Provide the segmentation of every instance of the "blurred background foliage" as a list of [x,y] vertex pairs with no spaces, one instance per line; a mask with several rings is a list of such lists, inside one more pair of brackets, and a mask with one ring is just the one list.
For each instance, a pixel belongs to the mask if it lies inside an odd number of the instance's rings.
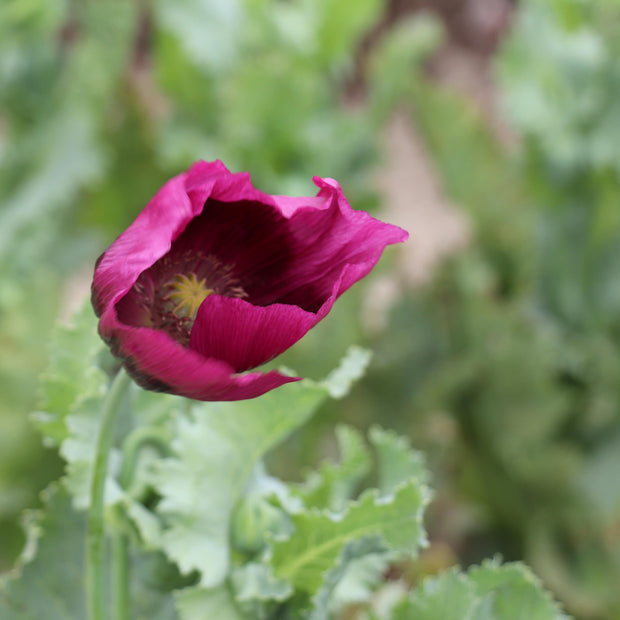
[[[328,319],[279,361],[313,377],[324,376],[352,342],[367,344],[376,352],[368,378],[343,402],[329,406],[273,457],[273,467],[294,476],[333,449],[333,426],[341,418],[363,428],[377,422],[405,433],[428,454],[436,492],[426,520],[432,545],[416,564],[397,569],[411,581],[457,562],[465,566],[494,554],[528,561],[571,613],[583,619],[620,618],[620,263],[620,8],[618,0],[463,0],[459,2],[398,0],[104,0],[4,0],[0,5],[0,542],[0,568],[7,568],[23,543],[19,526],[20,510],[36,505],[38,492],[61,471],[55,452],[44,448],[29,422],[51,326],[87,293],[93,262],[101,251],[133,219],[163,181],[198,159],[222,159],[231,170],[250,170],[255,185],[270,193],[312,195],[312,175],[337,177],[353,206],[397,220],[375,179],[390,158],[384,130],[396,112],[416,127],[443,192],[468,219],[470,241],[415,285],[389,252],[377,275],[392,278],[399,292],[382,327],[370,329],[362,311],[378,290],[371,279],[346,294]],[[493,71],[492,89],[502,102],[501,129],[483,105],[438,75],[446,50],[476,57],[479,67]],[[411,231],[412,243],[430,233],[421,227]]]

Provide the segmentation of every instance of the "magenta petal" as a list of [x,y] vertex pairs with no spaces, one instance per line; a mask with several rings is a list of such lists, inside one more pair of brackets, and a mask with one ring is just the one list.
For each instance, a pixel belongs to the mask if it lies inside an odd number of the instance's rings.
[[[132,287],[140,274],[170,250],[171,244],[183,231],[189,222],[202,211],[205,201],[218,178],[228,171],[220,161],[212,163],[198,162],[186,172],[172,178],[160,189],[134,221],[114,242],[98,260],[92,286],[94,311],[99,315],[108,304],[114,303]],[[200,203],[201,198],[190,200],[186,186],[187,180],[195,182],[197,175],[202,181],[201,194],[204,199]]]
[[276,357],[295,343],[320,320],[317,315],[303,310],[296,306],[277,304],[266,306],[256,306],[242,299],[213,295],[209,295],[201,305],[191,333],[190,348],[205,356],[223,360],[238,372],[256,367]]
[[[336,180],[315,178],[319,191],[315,197],[270,196],[253,188],[248,173],[231,174],[221,162],[200,162],[165,184],[126,231],[110,247],[97,262],[92,288],[93,305],[100,319],[99,332],[139,384],[148,389],[163,391],[201,400],[235,400],[251,398],[298,378],[286,377],[276,372],[236,374],[260,365],[282,353],[327,315],[338,296],[372,270],[387,245],[406,240],[407,232],[351,208]],[[194,320],[192,296],[199,301],[209,291],[214,291],[203,301]]]
[[224,360],[239,372],[261,365],[281,354],[300,339],[328,314],[338,296],[372,268],[369,264],[345,266],[334,284],[330,295],[316,313],[308,312],[294,305],[274,304],[265,307],[253,305],[242,299],[212,295],[206,298],[200,308],[191,333],[190,348],[206,356]]
[[208,398],[202,397],[194,397],[199,400],[208,400],[229,401],[242,400],[254,398],[283,385],[301,380],[301,377],[292,377],[283,375],[276,371],[271,371],[267,373],[255,372],[232,376],[228,385],[222,387],[218,395],[214,390],[210,393]]
[[182,395],[192,399],[208,401],[227,401],[253,398],[282,385],[299,380],[301,378],[285,376],[275,371],[267,373],[251,373],[243,375],[235,375],[232,367],[224,361],[206,357],[177,343],[169,336],[163,332],[148,328],[127,326],[117,321],[114,311],[110,308],[101,318],[99,330],[102,336],[110,345],[113,353],[122,360],[124,366],[138,384],[147,389]]
[[339,292],[341,294],[370,271],[378,261],[386,246],[406,240],[409,234],[401,228],[380,221],[361,211],[354,211],[350,206],[337,182],[332,179],[322,179],[316,176],[314,180],[320,190],[315,199],[304,199],[275,196],[276,206],[288,217],[288,242],[295,251],[289,260],[286,273],[269,286],[273,302],[297,305],[314,313],[325,302],[346,265],[357,265]]

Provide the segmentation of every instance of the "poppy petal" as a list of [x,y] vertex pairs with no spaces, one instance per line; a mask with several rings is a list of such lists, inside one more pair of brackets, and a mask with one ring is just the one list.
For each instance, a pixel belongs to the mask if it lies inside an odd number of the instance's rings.
[[281,304],[275,304],[267,306],[257,306],[242,299],[210,294],[203,302],[198,312],[190,337],[190,348],[207,357],[211,357],[226,361],[237,373],[256,367],[276,357],[295,343],[318,322],[317,316],[296,306]]
[[264,373],[255,372],[242,375],[235,374],[234,369],[223,360],[206,357],[177,343],[166,333],[149,328],[124,325],[117,320],[113,309],[108,309],[101,318],[99,330],[102,337],[110,344],[113,354],[121,359],[129,374],[145,389],[183,395],[198,400],[215,401],[241,400],[255,397],[287,383],[301,380],[297,377],[289,377],[275,371]]
[[92,296],[95,312],[99,315],[108,304],[114,303],[132,287],[140,274],[169,251],[172,243],[183,231],[189,222],[202,212],[206,198],[200,203],[199,197],[191,201],[186,188],[186,180],[194,181],[198,175],[202,181],[202,194],[208,197],[218,177],[228,171],[220,161],[210,164],[200,161],[186,172],[174,177],[164,184],[130,226],[121,234],[98,260],[95,270],[92,289]]
[[[230,173],[222,163],[199,161],[183,173],[169,180],[97,262],[92,287],[93,306],[100,319],[99,332],[139,384],[149,389],[169,392],[200,400],[235,400],[251,398],[296,379],[276,372],[237,374],[261,365],[285,351],[328,314],[337,297],[372,270],[387,245],[406,240],[407,232],[351,208],[336,180],[314,177],[319,190],[315,197],[271,196],[253,188],[248,173]],[[173,297],[182,293],[203,299],[196,316]],[[174,287],[186,280],[201,289],[181,292]]]

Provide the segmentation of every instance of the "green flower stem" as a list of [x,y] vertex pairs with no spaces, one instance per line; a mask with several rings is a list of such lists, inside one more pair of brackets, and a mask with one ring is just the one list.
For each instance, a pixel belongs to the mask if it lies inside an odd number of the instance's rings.
[[111,551],[112,555],[113,597],[113,616],[114,620],[130,620],[129,610],[130,606],[129,581],[130,581],[129,570],[129,539],[126,533],[120,528],[112,534],[112,547]]
[[104,496],[109,456],[114,436],[114,430],[121,403],[132,380],[122,368],[113,381],[102,409],[101,422],[92,473],[90,492],[90,509],[88,523],[86,565],[88,616],[90,620],[106,620],[105,538],[104,517]]

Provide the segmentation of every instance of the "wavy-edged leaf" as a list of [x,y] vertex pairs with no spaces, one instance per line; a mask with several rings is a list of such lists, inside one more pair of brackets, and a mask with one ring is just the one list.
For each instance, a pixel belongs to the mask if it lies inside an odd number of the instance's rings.
[[256,465],[266,453],[307,420],[332,389],[343,395],[343,389],[359,376],[367,361],[366,353],[355,349],[343,361],[341,368],[345,369],[321,383],[306,381],[290,384],[266,394],[259,399],[227,403],[206,403],[193,405],[190,416],[178,416],[172,444],[174,456],[160,461],[154,469],[153,485],[162,498],[156,510],[164,522],[160,535],[148,541],[152,546],[163,549],[185,574],[197,569],[201,575],[201,585],[211,587],[222,583],[229,570],[229,548],[231,515],[235,504],[240,497]]
[[378,471],[378,487],[382,493],[390,493],[399,485],[412,479],[427,483],[428,474],[423,454],[411,448],[409,441],[406,437],[399,435],[392,431],[383,429],[378,426],[373,426],[369,431],[369,440],[376,450]]
[[340,455],[340,461],[336,463],[331,461],[324,462],[318,471],[312,473],[305,484],[298,486],[298,492],[308,507],[327,508],[336,511],[343,509],[347,501],[353,498],[361,479],[369,472],[371,463],[370,453],[360,432],[349,426],[340,425],[335,428]]
[[372,587],[377,584],[390,559],[394,557],[381,536],[370,536],[350,541],[343,549],[335,566],[324,575],[323,582],[317,593],[313,598],[311,611],[309,616],[310,620],[330,620],[334,611],[338,611],[345,605],[351,603],[359,603],[368,601],[371,595]]
[[385,545],[383,550],[406,551],[413,553],[426,542],[422,522],[422,513],[426,500],[426,491],[419,483],[413,481],[398,488],[391,497],[379,497],[375,490],[366,491],[358,501],[351,503],[345,512],[337,514],[315,509],[292,517],[295,532],[287,541],[273,541],[271,563],[277,576],[285,579],[302,591],[314,596],[322,586],[325,574],[335,567],[345,547],[353,541],[364,539],[375,539]]
[[485,561],[482,565],[473,567],[465,574],[453,569],[437,577],[429,578],[407,599],[397,604],[390,620],[408,620],[412,618],[419,620],[562,620],[567,618],[528,567],[520,563],[511,563],[503,565],[496,561]]
[[[0,580],[0,617],[4,620],[83,620],[86,616],[85,586],[84,582],[85,566],[86,516],[72,508],[69,495],[65,486],[56,484],[47,489],[43,495],[45,509],[30,513],[26,523],[28,541],[15,569]],[[172,584],[153,576],[162,573],[162,567],[168,567],[163,558],[149,554],[132,554],[131,580],[132,604],[129,615],[136,620],[174,620],[173,598],[169,592]]]
[[48,510],[30,513],[26,521],[27,543],[15,569],[0,581],[0,616],[5,620],[82,620],[86,615],[84,588],[80,587],[84,573],[85,518],[71,509],[70,500],[65,489],[60,486],[53,486],[43,495]]
[[101,398],[105,392],[108,378],[94,363],[103,348],[103,344],[97,332],[97,321],[91,306],[86,302],[72,318],[72,324],[68,326],[58,325],[53,333],[50,346],[50,359],[48,368],[42,376],[40,410],[32,415],[39,429],[43,433],[45,443],[49,445],[58,445],[69,436],[70,432],[67,426],[67,418],[73,412],[86,400],[92,398]]

